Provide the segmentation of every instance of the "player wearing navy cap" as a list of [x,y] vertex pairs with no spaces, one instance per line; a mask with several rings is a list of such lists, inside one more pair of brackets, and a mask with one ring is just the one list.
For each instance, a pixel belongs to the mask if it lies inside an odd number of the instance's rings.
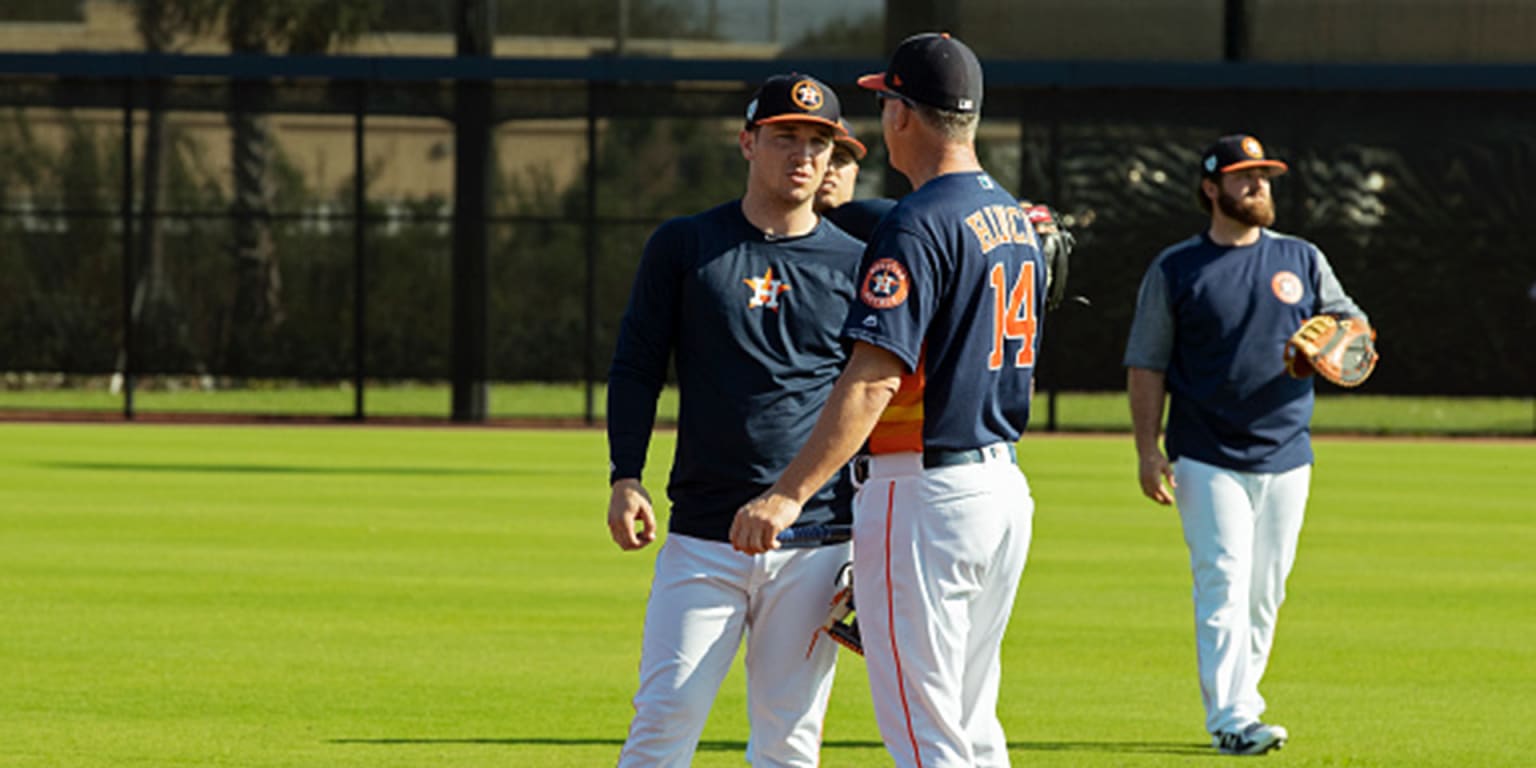
[[[1344,291],[1321,250],[1310,242],[1267,229],[1275,221],[1270,180],[1288,169],[1253,136],[1240,134],[1222,137],[1202,154],[1197,198],[1210,217],[1209,230],[1163,251],[1151,264],[1142,282],[1125,357],[1142,492],[1160,504],[1177,503],[1192,570],[1198,668],[1208,730],[1217,749],[1225,754],[1261,754],[1285,744],[1287,730],[1258,720],[1266,705],[1257,688],[1266,668],[1303,518],[1313,458],[1308,431],[1313,405],[1313,381],[1288,376],[1282,356],[1287,340],[1314,314],[1365,317]],[[1166,455],[1157,443],[1167,395]]]
[[[767,79],[749,105],[739,144],[749,166],[746,194],[739,200],[665,223],[649,239],[639,266],[609,375],[608,432],[612,469],[608,524],[613,540],[624,550],[641,549],[656,538],[657,519],[641,479],[658,399],[673,359],[680,399],[677,445],[668,491],[672,503],[667,537],[658,554],[647,609],[634,718],[619,761],[620,766],[689,766],[714,698],[744,638],[751,730],[747,759],[758,766],[814,766],[818,762],[821,728],[833,680],[836,644],[805,645],[822,621],[837,572],[851,555],[848,543],[747,556],[733,550],[726,537],[737,507],[769,486],[802,445],[847,356],[838,335],[852,299],[861,244],[812,212],[813,196],[823,179],[839,128],[840,108],[834,91],[811,76],[785,75]],[[813,489],[798,523],[849,523],[852,489],[844,476]]]
[[767,552],[819,486],[868,441],[854,519],[854,581],[872,699],[885,744],[898,766],[1007,766],[1007,743],[995,710],[1000,677],[999,652],[1030,543],[1033,502],[1013,450],[1027,423],[1045,272],[1033,229],[1017,200],[985,173],[975,154],[974,139],[984,92],[980,64],[967,46],[948,35],[923,34],[900,44],[886,72],[859,80],[882,97],[882,129],[891,163],[915,188],[879,223],[862,262],[858,296],[842,332],[854,351],[806,446],[770,490],[738,511],[730,539],[743,552]]

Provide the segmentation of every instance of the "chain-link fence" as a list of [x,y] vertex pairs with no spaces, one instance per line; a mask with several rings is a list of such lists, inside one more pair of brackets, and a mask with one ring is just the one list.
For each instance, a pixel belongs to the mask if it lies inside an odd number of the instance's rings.
[[[832,82],[873,151],[861,178],[861,193],[880,194],[887,176],[873,106],[850,83],[880,62],[675,62],[617,59],[473,66],[449,60],[315,60],[285,76],[281,60],[185,63],[137,77],[91,76],[88,69],[114,57],[56,57],[60,70],[0,77],[0,374],[47,372],[73,377],[184,377],[228,383],[275,379],[317,383],[448,379],[452,374],[455,78],[477,76],[491,81],[494,154],[488,236],[486,375],[491,381],[601,383],[640,248],[657,223],[741,195],[745,177],[735,135],[754,82],[774,70],[801,69]],[[1052,390],[1115,390],[1124,384],[1119,361],[1141,273],[1159,250],[1200,230],[1205,220],[1192,201],[1197,152],[1217,135],[1236,130],[1254,132],[1293,168],[1277,185],[1278,229],[1316,241],[1381,331],[1382,366],[1370,386],[1378,394],[1529,396],[1536,387],[1536,268],[1529,178],[1536,169],[1536,107],[1524,69],[1130,65],[1098,69],[1016,63],[991,67],[980,146],[985,164],[1010,190],[1057,206],[1079,239],[1071,284],[1092,306],[1069,305],[1048,320],[1040,381]]]

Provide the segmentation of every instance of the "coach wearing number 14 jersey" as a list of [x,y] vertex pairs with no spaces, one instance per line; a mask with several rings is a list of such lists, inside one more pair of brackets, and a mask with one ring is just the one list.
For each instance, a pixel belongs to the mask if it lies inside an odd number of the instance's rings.
[[914,187],[877,225],[860,268],[859,293],[842,331],[854,351],[808,442],[773,488],[738,511],[730,541],[746,553],[775,549],[775,536],[799,515],[802,503],[869,439],[854,517],[854,583],[871,693],[883,740],[896,765],[940,768],[1008,765],[1006,738],[995,710],[1000,679],[1000,648],[1027,555],[1034,507],[1028,485],[1015,460],[1014,446],[1027,424],[1045,273],[1032,226],[1017,201],[984,171],[975,155],[974,138],[983,97],[981,65],[967,46],[946,34],[922,34],[903,41],[885,72],[859,80],[882,99],[882,132],[891,163]]

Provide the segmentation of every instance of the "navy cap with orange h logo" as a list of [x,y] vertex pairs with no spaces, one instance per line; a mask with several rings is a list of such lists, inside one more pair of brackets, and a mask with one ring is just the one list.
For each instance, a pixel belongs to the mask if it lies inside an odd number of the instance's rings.
[[1246,134],[1234,134],[1221,137],[1201,154],[1201,172],[1204,177],[1215,178],[1223,173],[1257,167],[1272,169],[1272,174],[1277,175],[1288,171],[1288,166],[1283,162],[1267,155],[1265,148],[1256,137]]
[[806,121],[825,124],[841,132],[841,114],[840,103],[834,91],[816,78],[796,73],[771,76],[759,88],[747,108],[745,127],[749,130],[759,125],[792,121]]

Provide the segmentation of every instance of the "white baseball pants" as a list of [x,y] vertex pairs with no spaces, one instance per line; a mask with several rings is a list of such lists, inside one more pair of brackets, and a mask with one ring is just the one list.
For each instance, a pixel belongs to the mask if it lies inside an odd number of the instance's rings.
[[1005,733],[995,711],[1000,679],[1000,648],[1028,553],[1034,505],[1026,479],[1010,459],[924,470],[920,453],[871,456],[868,476],[856,496],[854,582],[858,618],[875,712],[885,745],[898,767],[977,768],[1009,765]]
[[1278,611],[1284,599],[1286,579],[1293,565],[1309,490],[1311,465],[1276,474],[1252,473],[1230,470],[1182,457],[1174,463],[1175,495],[1190,558],[1199,677],[1209,733],[1237,730],[1259,719],[1266,706],[1258,687],[1266,669],[1274,639]]
[[745,636],[747,645],[745,663],[751,736],[747,759],[755,766],[817,766],[824,718],[833,682],[838,644],[819,640],[806,655],[816,631],[825,619],[839,569],[851,558],[851,543],[816,548],[779,550],[752,557],[733,550],[729,543],[668,534],[659,552],[646,614],[638,691],[633,700],[635,715],[617,765],[685,768],[690,764],[715,697]]

